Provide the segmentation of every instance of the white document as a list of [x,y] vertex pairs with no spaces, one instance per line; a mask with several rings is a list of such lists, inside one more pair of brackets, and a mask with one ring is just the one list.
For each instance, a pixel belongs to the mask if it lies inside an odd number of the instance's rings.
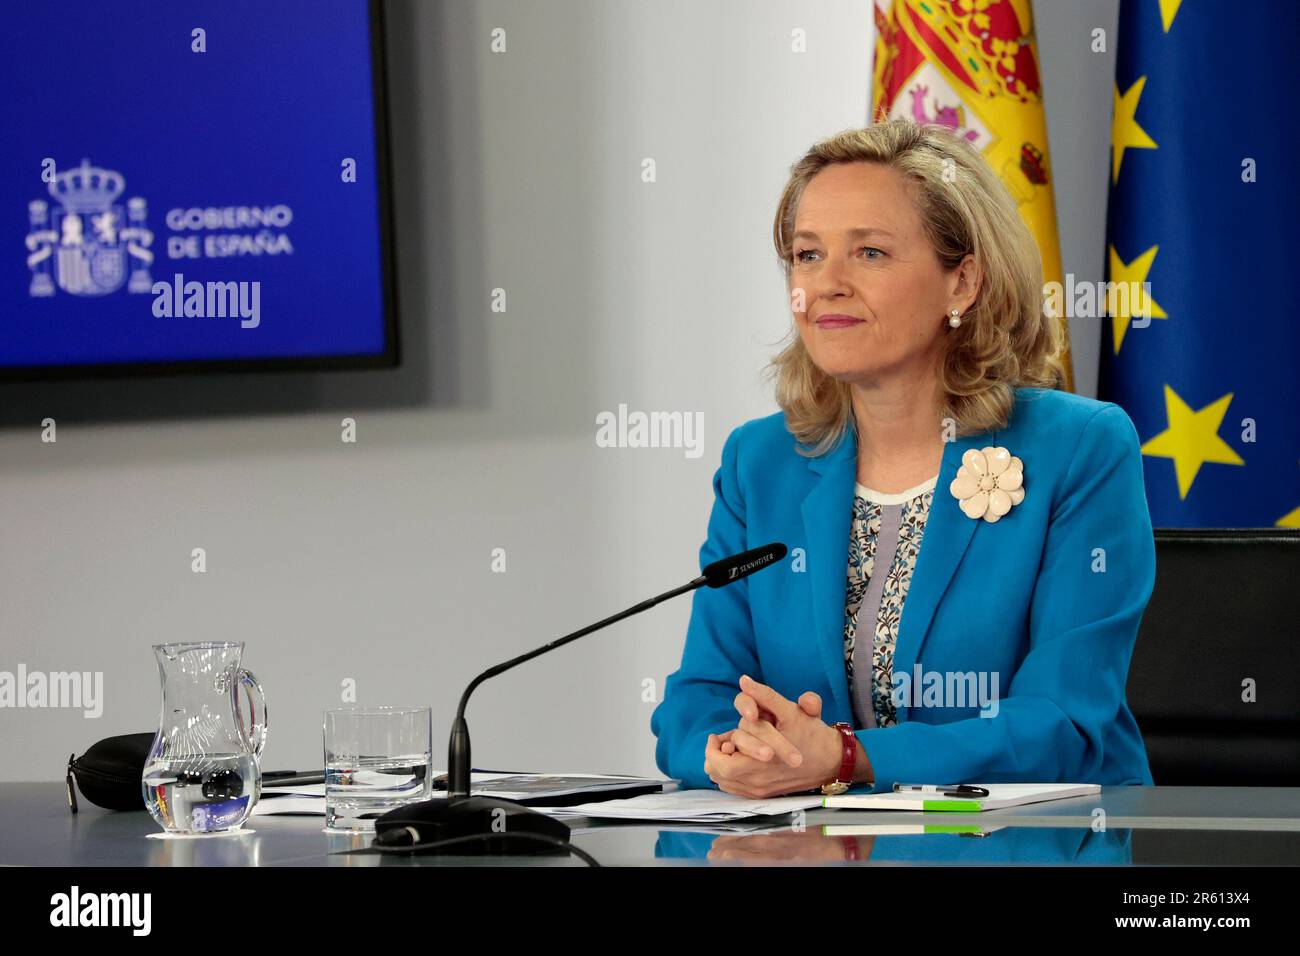
[[819,795],[777,797],[763,800],[753,800],[711,789],[688,789],[665,793],[647,794],[625,799],[604,800],[567,807],[538,807],[538,811],[557,817],[580,815],[594,818],[710,822],[718,823],[759,816],[780,815],[802,809],[819,808],[823,798]]
[[[287,794],[324,797],[325,791],[325,783],[282,786],[266,785],[262,787],[262,797],[279,797]],[[513,774],[501,773],[486,773],[476,772],[471,774],[471,785],[506,777]],[[375,778],[384,779],[378,775],[367,771],[361,771],[358,778],[363,780],[367,774]],[[436,776],[444,771],[433,771],[431,775]]]
[[[653,778],[577,773],[553,774],[521,774],[501,772],[475,772],[470,775],[472,795],[511,800],[524,800],[537,797],[560,797],[573,793],[577,799],[586,791],[597,788],[603,791],[657,784],[672,785],[671,781]],[[305,784],[280,787],[268,786],[262,788],[262,797],[254,807],[253,815],[325,815],[325,784]],[[446,790],[434,790],[429,799],[446,798]]]
[[835,809],[874,809],[911,811],[976,812],[1012,807],[1032,803],[1098,794],[1101,786],[1094,784],[971,784],[989,790],[989,797],[972,796],[946,797],[939,793],[891,792],[872,794],[845,794],[823,798],[822,806]]
[[301,815],[326,816],[325,796],[304,796],[292,793],[268,799],[264,796],[255,805],[251,815]]
[[992,833],[1006,828],[1005,824],[990,826],[958,826],[936,822],[934,823],[889,823],[835,824],[823,825],[820,830],[823,836],[909,835],[918,834],[939,834],[965,838],[974,837],[984,837]]

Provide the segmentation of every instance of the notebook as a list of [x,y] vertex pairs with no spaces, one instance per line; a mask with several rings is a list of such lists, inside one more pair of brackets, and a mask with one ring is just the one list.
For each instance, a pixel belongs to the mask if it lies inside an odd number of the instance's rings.
[[897,792],[855,794],[851,791],[841,795],[822,797],[821,807],[843,809],[870,809],[920,811],[978,812],[1036,803],[1099,794],[1101,787],[1095,784],[972,784],[989,790],[989,797],[945,797],[940,794]]
[[866,823],[864,824],[830,824],[821,826],[822,836],[830,837],[881,836],[946,834],[967,838],[981,838],[1006,828],[1005,824],[990,826],[944,823]]

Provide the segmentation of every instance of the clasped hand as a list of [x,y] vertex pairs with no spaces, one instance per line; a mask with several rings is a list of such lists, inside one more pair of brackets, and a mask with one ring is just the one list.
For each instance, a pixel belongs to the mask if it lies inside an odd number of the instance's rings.
[[737,727],[722,734],[710,734],[706,746],[704,770],[721,790],[751,799],[760,799],[815,789],[835,779],[840,767],[842,751],[839,732],[821,719],[822,700],[815,692],[807,691],[794,703],[772,689],[745,675],[739,681],[740,690],[734,702],[740,717]]

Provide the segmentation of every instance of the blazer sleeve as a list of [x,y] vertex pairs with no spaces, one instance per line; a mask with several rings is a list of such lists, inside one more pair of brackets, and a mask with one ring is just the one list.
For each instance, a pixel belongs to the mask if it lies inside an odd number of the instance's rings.
[[939,724],[905,721],[888,728],[873,728],[856,732],[875,770],[875,791],[889,790],[894,782],[1119,782],[1099,780],[1107,734],[1125,702],[1127,674],[1140,622],[1155,583],[1155,551],[1137,431],[1121,407],[1109,402],[1091,416],[1082,431],[1062,491],[1051,517],[1029,609],[1029,647],[993,717],[975,717]]
[[[664,697],[651,716],[651,730],[657,736],[656,763],[660,770],[689,788],[717,788],[704,771],[704,753],[708,735],[734,729],[740,717],[733,706],[741,673],[761,680],[748,597],[748,578],[720,588],[700,587],[695,593],[680,667],[664,683]],[[713,477],[714,500],[705,541],[700,550],[700,567],[746,548],[745,506],[738,481],[738,461],[743,425],[733,430],[724,444],[720,466]]]

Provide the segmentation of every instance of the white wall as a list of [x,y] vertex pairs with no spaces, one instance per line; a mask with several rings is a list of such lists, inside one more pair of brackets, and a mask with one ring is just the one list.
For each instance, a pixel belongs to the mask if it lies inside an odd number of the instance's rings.
[[[433,703],[438,754],[461,687],[479,670],[694,577],[722,441],[736,424],[776,409],[758,374],[789,322],[771,243],[771,217],[789,166],[813,140],[867,119],[872,31],[867,0],[728,2],[403,2],[389,12],[401,308],[411,351],[401,401],[376,401],[394,372],[350,373],[314,408],[317,377],[187,379],[160,386],[108,382],[35,393],[13,384],[0,388],[0,407],[24,408],[0,429],[0,669],[103,671],[106,702],[100,719],[62,710],[0,710],[0,779],[58,779],[68,754],[112,734],[156,729],[159,692],[150,644],[169,640],[240,639],[270,698],[271,726],[265,769],[320,765],[320,711],[338,701],[340,680],[356,678],[362,703]],[[691,603],[685,597],[488,683],[468,711],[479,767],[655,773],[644,680],[661,681],[677,665]],[[1100,278],[1112,61],[1087,52],[1092,19],[1113,30],[1116,3],[1037,2],[1066,270]],[[704,413],[704,455],[693,460],[681,449],[598,449],[595,415],[624,403],[634,410]],[[249,414],[178,414],[176,403],[221,387]],[[1074,331],[1079,391],[1095,389],[1096,325]],[[60,407],[58,444],[39,442],[39,412],[44,401]],[[133,412],[106,419],[93,413],[100,397],[133,394]],[[337,422],[347,414],[359,420],[359,443],[342,445]],[[808,30],[809,53],[788,53],[793,28]],[[490,29],[507,30],[508,53],[488,52]],[[507,289],[509,313],[490,312],[489,291]],[[190,573],[191,548],[207,549],[208,573]],[[507,549],[508,573],[491,573],[490,550]],[[642,158],[656,159],[658,182],[640,182]],[[305,408],[287,413],[277,396],[292,391]]]

